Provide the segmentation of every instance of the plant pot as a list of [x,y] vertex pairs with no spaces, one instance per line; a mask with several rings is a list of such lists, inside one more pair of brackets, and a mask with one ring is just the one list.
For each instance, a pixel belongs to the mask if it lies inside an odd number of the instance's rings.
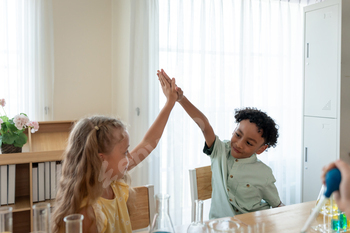
[[22,147],[16,147],[12,144],[2,144],[1,148],[1,152],[2,154],[13,153],[21,153],[22,151]]

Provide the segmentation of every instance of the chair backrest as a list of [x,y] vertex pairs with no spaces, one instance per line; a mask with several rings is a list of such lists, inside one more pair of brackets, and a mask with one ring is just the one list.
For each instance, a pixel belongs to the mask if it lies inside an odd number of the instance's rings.
[[135,192],[130,191],[129,198],[127,204],[128,209],[132,228],[132,230],[142,229],[148,227],[152,223],[155,212],[154,197],[154,185],[147,185],[145,186],[139,186],[133,188]]
[[212,194],[212,190],[211,179],[212,175],[211,166],[204,166],[206,167],[201,167],[189,170],[190,183],[191,193],[191,200],[192,204],[191,219],[192,223],[195,219],[195,200],[203,200],[210,199]]

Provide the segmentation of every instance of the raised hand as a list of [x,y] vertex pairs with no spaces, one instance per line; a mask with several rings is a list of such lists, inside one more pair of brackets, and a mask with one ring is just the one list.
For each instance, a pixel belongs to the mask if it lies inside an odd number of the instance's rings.
[[168,101],[176,103],[174,102],[176,102],[178,98],[178,94],[176,90],[175,78],[174,78],[168,82],[168,81],[161,72],[158,72],[157,75],[159,79],[160,85],[161,83],[162,90],[164,94],[167,98]]
[[205,115],[198,109],[184,96],[182,91],[181,88],[177,87],[175,83],[174,78],[172,81],[169,77],[163,70],[159,71],[158,69],[157,74],[161,82],[170,85],[174,86],[174,90],[176,90],[177,98],[174,100],[178,101],[183,108],[186,112],[195,122],[198,125],[202,132],[205,138],[206,144],[210,147],[212,146],[214,142],[216,137],[214,131]]
[[[180,102],[183,98],[183,92],[181,88],[176,85],[175,84],[175,89],[177,92],[178,96],[176,101]],[[167,75],[163,69],[162,68],[160,72],[158,69],[157,74],[159,78],[159,74],[162,74],[166,81],[170,84],[171,84],[171,80],[169,76]]]

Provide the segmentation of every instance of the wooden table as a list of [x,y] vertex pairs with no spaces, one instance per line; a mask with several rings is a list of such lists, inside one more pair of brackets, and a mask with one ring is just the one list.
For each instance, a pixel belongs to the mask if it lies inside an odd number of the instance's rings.
[[[298,204],[290,205],[282,207],[259,211],[238,215],[234,217],[221,218],[224,219],[230,219],[239,222],[243,225],[253,225],[259,223],[265,223],[265,233],[300,233],[301,228],[303,227],[307,219],[311,212],[311,209],[315,207],[315,200],[310,202],[302,203]],[[182,225],[180,226],[176,226],[175,229],[176,233],[186,233],[187,231],[188,225]],[[310,229],[309,228],[308,232],[316,232]],[[317,225],[315,221],[313,225]]]
[[[315,207],[315,201],[308,202],[297,204],[276,208],[260,211],[244,214],[238,215],[233,218],[238,220],[247,225],[252,225],[258,223],[265,223],[265,233],[299,233],[301,229],[304,225],[311,212],[311,209]],[[309,232],[314,232],[309,229],[308,233]],[[317,225],[315,221],[313,225]]]

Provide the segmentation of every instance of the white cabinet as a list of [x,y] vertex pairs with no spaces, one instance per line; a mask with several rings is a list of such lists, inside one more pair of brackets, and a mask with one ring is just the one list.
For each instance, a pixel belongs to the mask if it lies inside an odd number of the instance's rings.
[[320,178],[322,167],[339,158],[344,160],[350,162],[350,74],[350,0],[326,0],[326,1],[308,6],[304,8],[304,99],[303,144],[303,174],[302,201],[308,201],[315,200],[321,187],[321,182]]
[[336,159],[337,148],[336,139],[336,119],[325,118],[315,117],[304,117],[304,125],[306,126],[304,129],[304,174],[303,190],[307,191],[303,195],[303,201],[308,201],[315,200],[322,184],[320,179],[321,175],[321,171],[323,164],[327,164],[331,162]]
[[336,118],[337,114],[337,93],[338,81],[337,77],[339,60],[338,62],[339,53],[338,48],[340,43],[338,32],[339,18],[338,5],[333,5],[305,13],[305,39],[306,45],[305,68],[305,83],[304,115],[308,116],[329,117]]

